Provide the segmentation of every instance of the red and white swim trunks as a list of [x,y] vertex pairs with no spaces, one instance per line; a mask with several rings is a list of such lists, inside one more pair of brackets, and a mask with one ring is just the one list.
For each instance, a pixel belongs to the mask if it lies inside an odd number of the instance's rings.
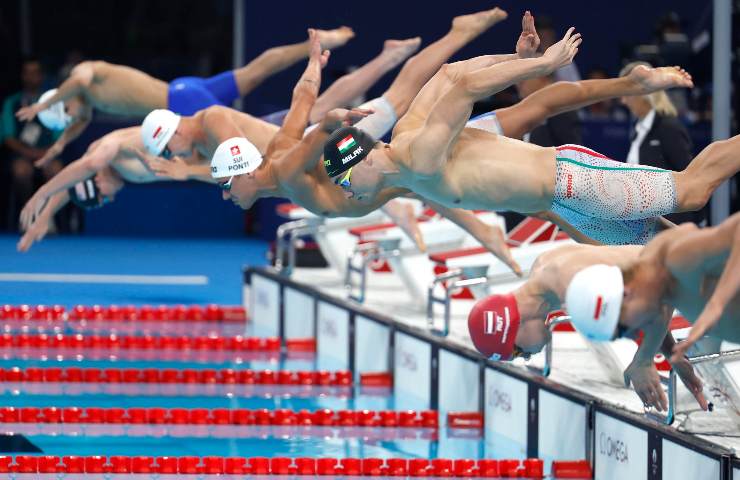
[[557,148],[556,165],[556,185],[551,210],[589,237],[607,244],[644,244],[654,236],[658,217],[674,212],[677,207],[677,198],[673,171],[638,165],[629,165],[615,161],[588,148],[576,145],[565,145]]

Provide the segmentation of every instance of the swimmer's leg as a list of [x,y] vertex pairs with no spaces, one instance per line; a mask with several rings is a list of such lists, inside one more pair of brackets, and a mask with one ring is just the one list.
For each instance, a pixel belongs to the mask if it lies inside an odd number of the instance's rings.
[[406,112],[414,98],[425,84],[452,55],[492,26],[506,18],[506,13],[498,8],[473,14],[455,17],[450,30],[446,35],[428,46],[406,62],[404,66],[390,87],[383,95],[393,107],[399,119]]
[[[270,48],[262,53],[256,58],[243,67],[233,70],[235,79],[240,96],[244,96],[262,83],[267,78],[283,70],[308,57],[311,43],[307,40],[300,43]],[[354,36],[354,32],[349,27],[343,27],[332,30],[317,30],[323,48],[330,49],[342,46]]]
[[704,207],[714,191],[721,183],[735,175],[740,171],[740,135],[725,140],[715,141],[702,150],[691,162],[685,170],[673,174],[675,179],[678,205],[677,212],[694,211]]
[[682,69],[674,67],[650,68],[642,66],[634,69],[628,76],[610,79],[590,80],[575,82],[558,82],[538,90],[513,106],[496,110],[496,116],[506,136],[513,138],[521,138],[524,134],[533,130],[551,117],[569,111],[575,110],[602,101],[624,96],[643,95],[667,88],[691,86],[691,77]]
[[418,50],[421,40],[419,36],[408,40],[386,40],[382,52],[376,57],[361,67],[335,81],[328,89],[319,96],[310,114],[310,123],[317,123],[324,117],[326,113],[334,108],[347,106],[352,100],[365,94],[382,76],[402,63],[411,55]]

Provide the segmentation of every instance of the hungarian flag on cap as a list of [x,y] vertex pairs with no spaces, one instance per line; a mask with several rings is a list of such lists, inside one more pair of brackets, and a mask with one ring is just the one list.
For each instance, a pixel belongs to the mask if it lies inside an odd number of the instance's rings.
[[341,154],[343,154],[350,150],[357,145],[357,143],[352,135],[348,135],[336,144],[338,149]]

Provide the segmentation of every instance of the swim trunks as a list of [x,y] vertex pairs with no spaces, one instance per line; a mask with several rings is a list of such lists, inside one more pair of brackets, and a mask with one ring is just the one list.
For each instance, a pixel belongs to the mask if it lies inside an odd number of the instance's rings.
[[181,77],[170,82],[168,92],[168,109],[180,115],[192,115],[197,112],[214,105],[221,105],[230,106],[240,95],[233,71],[227,71],[209,78],[191,77]]
[[659,217],[674,212],[677,207],[676,187],[672,171],[646,166],[633,166],[618,162],[587,148],[575,145],[565,145],[557,148],[556,165],[556,184],[551,210],[587,236],[607,244],[645,244],[654,236]]

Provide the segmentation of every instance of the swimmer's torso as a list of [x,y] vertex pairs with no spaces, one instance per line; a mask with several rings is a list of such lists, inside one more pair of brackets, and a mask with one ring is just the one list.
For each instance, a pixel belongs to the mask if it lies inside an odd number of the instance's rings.
[[105,142],[109,142],[116,147],[115,154],[111,160],[110,165],[119,175],[123,180],[134,183],[146,183],[160,180],[142,163],[135,151],[144,151],[144,146],[141,140],[141,127],[131,127],[113,132],[102,139]]
[[111,114],[144,116],[154,109],[167,107],[168,84],[164,82],[138,70],[125,66],[99,61],[85,63],[92,67],[94,74],[92,83],[88,90],[87,100],[97,109]]
[[[441,203],[448,207],[457,207],[469,209],[510,210],[526,213],[548,210],[551,205],[555,182],[555,149],[544,148],[472,128],[465,128],[455,141],[440,173],[431,177],[423,178],[416,176],[409,188],[424,197]],[[393,141],[394,151],[405,152],[410,151],[404,143],[412,140],[416,132],[410,132],[397,136]]]
[[213,106],[197,113],[192,117],[200,129],[204,130],[207,140],[204,144],[197,141],[194,145],[197,151],[206,159],[210,160],[219,144],[221,136],[221,123],[209,120],[208,113],[218,111],[229,116],[230,120],[234,122],[239,129],[241,134],[259,150],[261,154],[265,155],[268,145],[280,128],[248,114],[220,106]]

